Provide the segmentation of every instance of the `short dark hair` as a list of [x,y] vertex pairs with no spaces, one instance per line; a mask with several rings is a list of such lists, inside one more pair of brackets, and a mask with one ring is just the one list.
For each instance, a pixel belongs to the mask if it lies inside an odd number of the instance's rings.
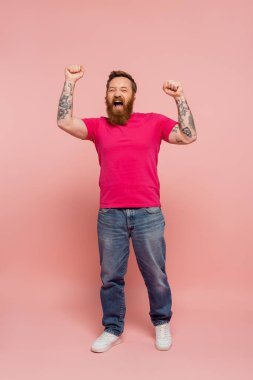
[[117,71],[113,71],[109,74],[109,78],[108,78],[106,86],[106,90],[108,90],[110,81],[114,78],[117,77],[125,77],[129,79],[131,81],[132,87],[133,92],[136,93],[137,91],[137,86],[135,81],[130,74],[124,71],[118,70]]

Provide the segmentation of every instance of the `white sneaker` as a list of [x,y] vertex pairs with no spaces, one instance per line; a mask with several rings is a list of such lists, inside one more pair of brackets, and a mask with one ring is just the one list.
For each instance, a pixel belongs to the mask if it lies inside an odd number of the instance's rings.
[[166,323],[155,326],[156,338],[155,345],[158,350],[168,350],[170,347],[172,343],[172,337],[171,335],[169,323],[168,322]]
[[102,331],[104,332],[94,341],[93,342],[91,347],[91,351],[96,352],[104,352],[108,350],[113,346],[122,342],[122,340],[120,337],[106,331]]

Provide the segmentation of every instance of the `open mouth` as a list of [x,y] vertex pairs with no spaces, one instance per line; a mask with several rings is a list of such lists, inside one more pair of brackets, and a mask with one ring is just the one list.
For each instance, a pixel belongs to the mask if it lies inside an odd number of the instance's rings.
[[113,104],[115,109],[119,110],[123,108],[123,102],[121,101],[114,101]]

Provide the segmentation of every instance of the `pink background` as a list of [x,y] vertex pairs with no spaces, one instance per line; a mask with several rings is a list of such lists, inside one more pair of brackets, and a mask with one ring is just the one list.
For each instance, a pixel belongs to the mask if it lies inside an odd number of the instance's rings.
[[[0,380],[29,379],[99,379],[156,378],[185,379],[250,379],[252,370],[252,308],[252,267],[253,261],[252,248],[252,183],[252,1],[127,1],[47,1],[42,4],[30,1],[17,2],[9,0],[1,8],[1,164],[1,307],[0,311],[1,343]],[[177,110],[174,100],[162,92],[162,84],[167,78],[180,81],[193,114],[199,139],[193,144],[183,146],[161,143],[158,169],[161,186],[161,201],[166,220],[167,270],[173,297],[173,315],[171,326],[174,342],[170,351],[161,352],[154,348],[154,331],[150,321],[147,291],[137,266],[132,244],[126,281],[126,298],[127,306],[124,343],[103,354],[90,353],[91,342],[102,332],[102,313],[99,294],[101,284],[96,231],[96,221],[99,202],[99,166],[94,144],[77,139],[59,129],[56,123],[58,104],[64,81],[64,67],[71,64],[83,64],[86,71],[83,79],[77,82],[74,97],[74,115],[81,118],[105,115],[105,84],[111,70],[120,69],[130,72],[137,82],[138,90],[134,111],[139,112],[157,112],[177,119]]]

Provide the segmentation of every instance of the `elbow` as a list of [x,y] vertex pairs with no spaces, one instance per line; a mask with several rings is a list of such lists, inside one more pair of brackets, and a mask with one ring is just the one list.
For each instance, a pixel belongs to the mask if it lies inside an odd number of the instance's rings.
[[57,125],[60,129],[65,130],[66,130],[67,126],[65,121],[65,124],[63,121],[57,120]]
[[190,141],[189,139],[187,143],[190,144],[196,141],[197,140],[197,136],[193,137]]
[[61,128],[61,119],[58,119],[58,117],[56,122],[58,127]]
[[196,130],[195,130],[191,140],[190,143],[192,143],[196,141],[197,139],[197,134]]

